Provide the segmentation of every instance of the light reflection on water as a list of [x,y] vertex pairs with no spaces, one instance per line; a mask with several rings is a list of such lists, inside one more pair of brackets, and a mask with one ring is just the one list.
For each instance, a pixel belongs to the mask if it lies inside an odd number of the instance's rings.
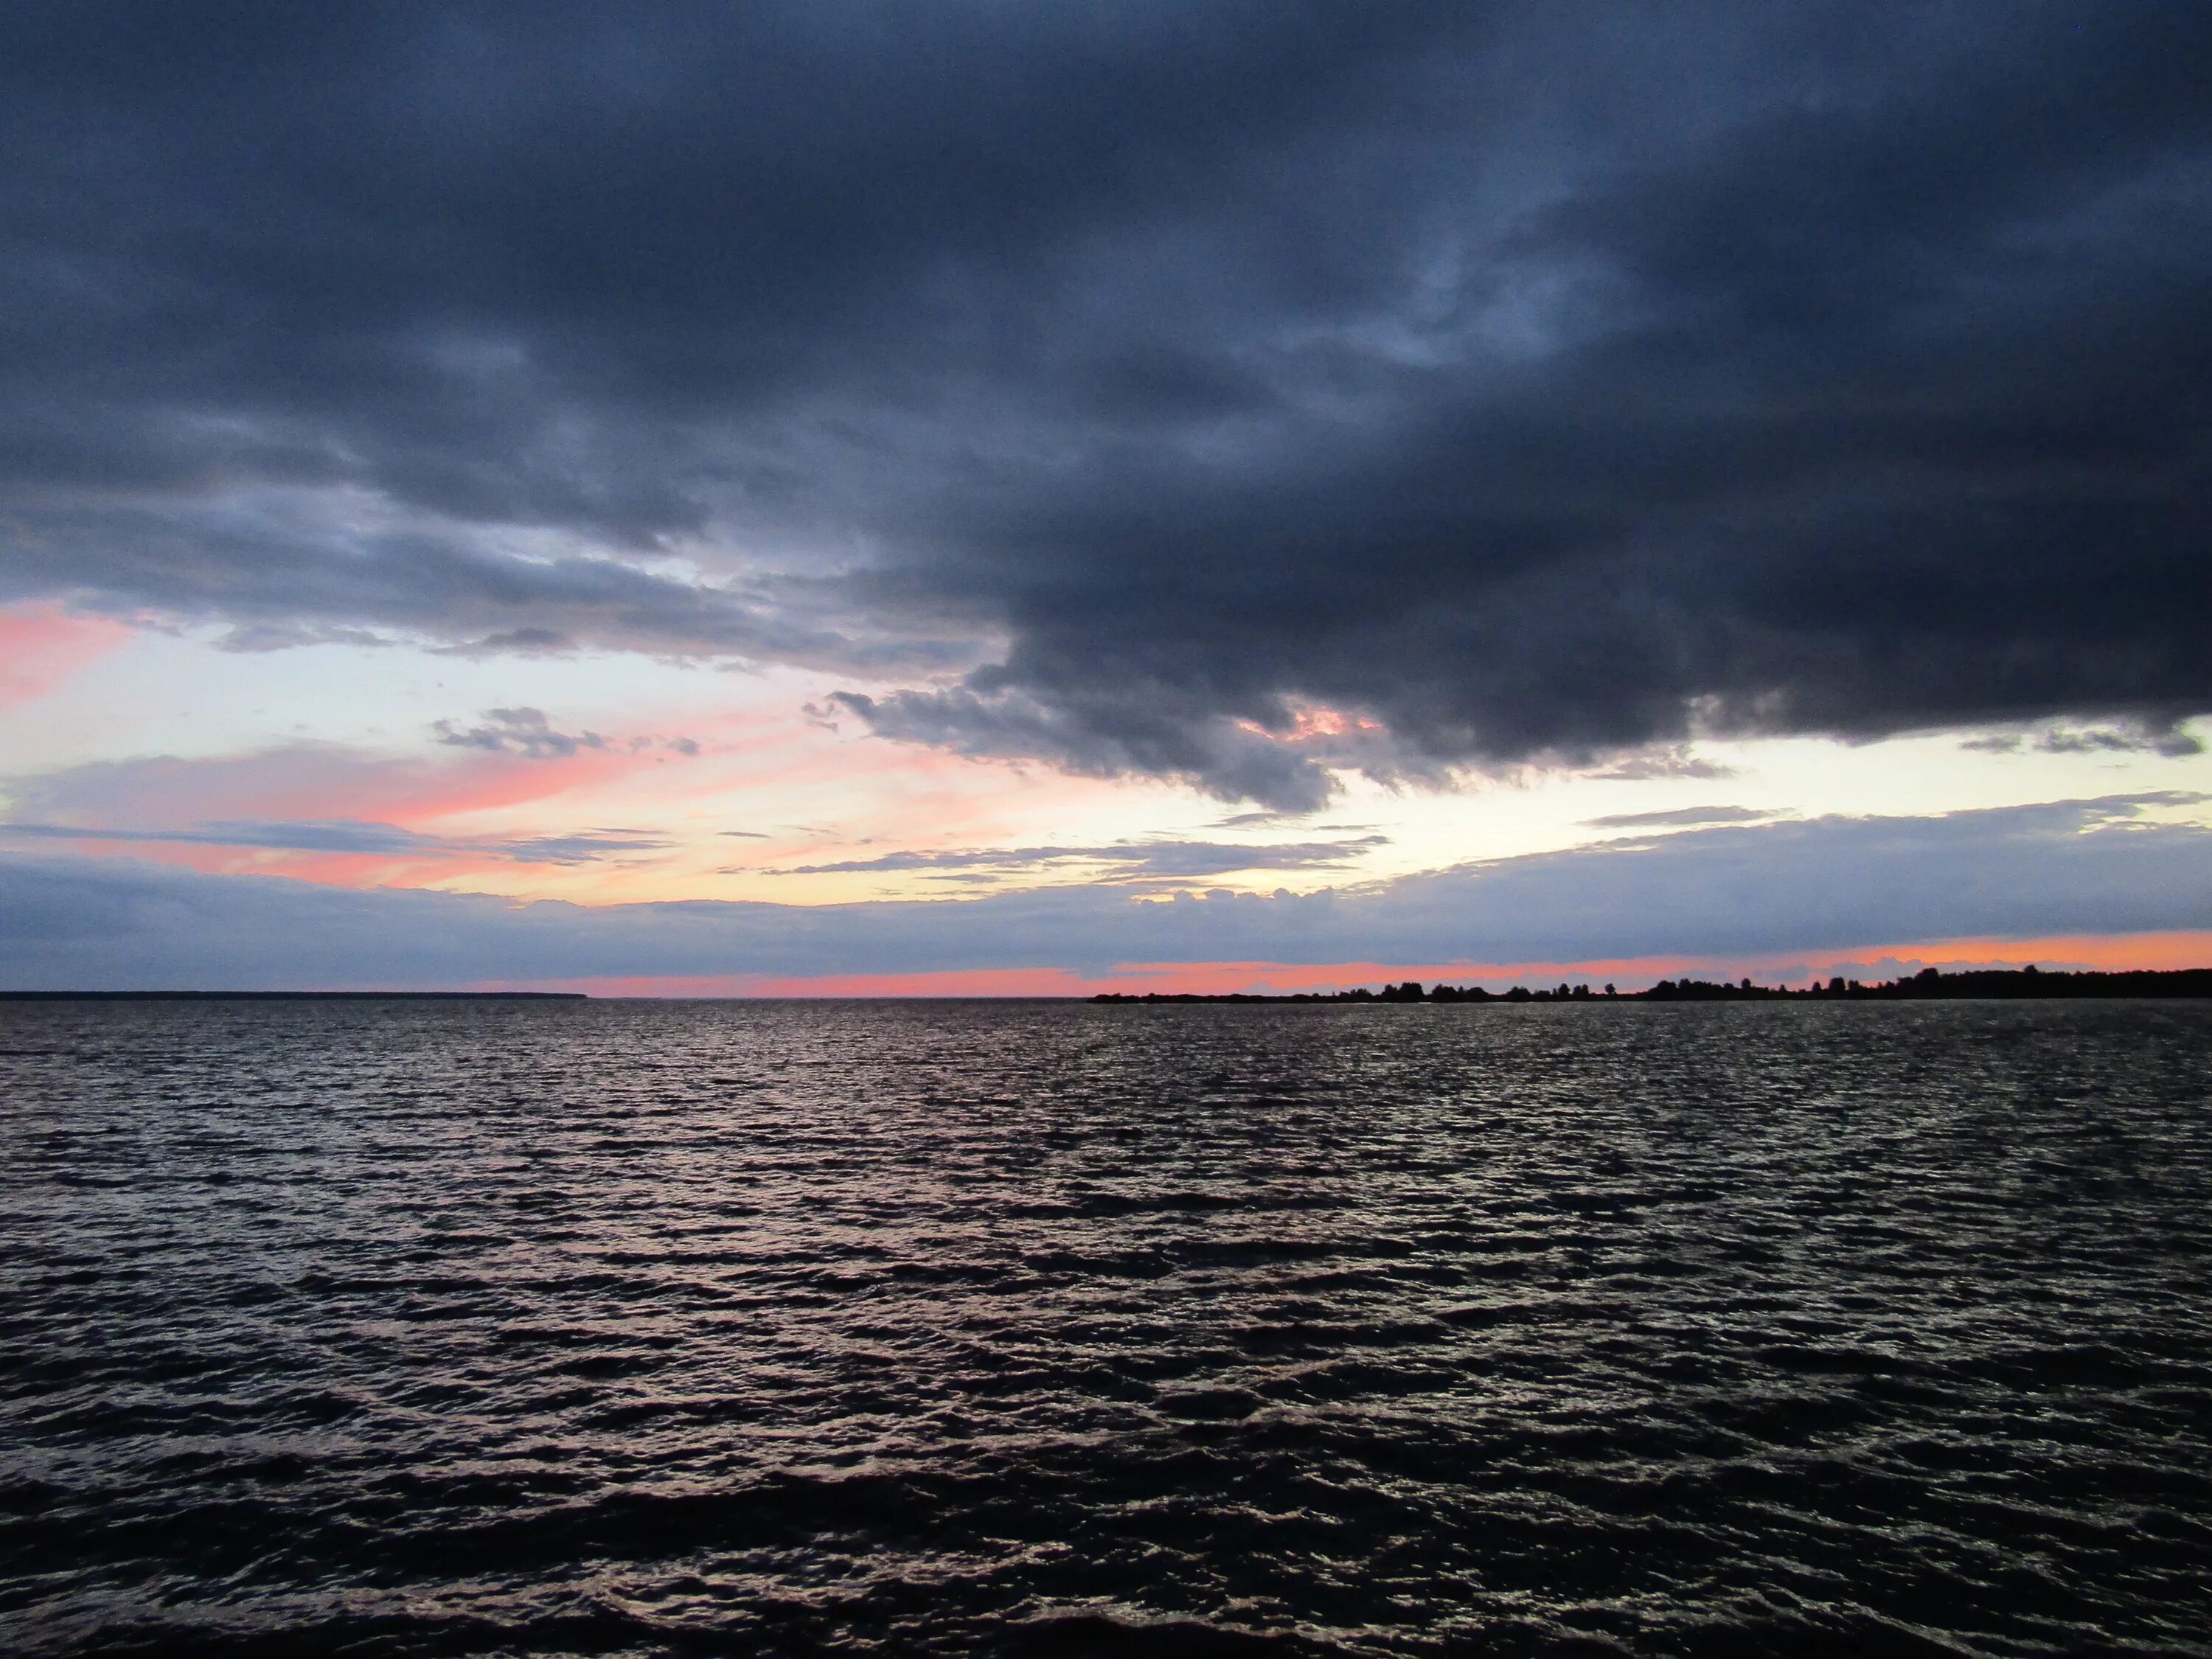
[[0,1632],[15,1650],[502,1652],[1190,1650],[2212,1652],[2212,1009],[2200,1004],[1294,1008],[1022,1004],[40,1005],[0,1006]]

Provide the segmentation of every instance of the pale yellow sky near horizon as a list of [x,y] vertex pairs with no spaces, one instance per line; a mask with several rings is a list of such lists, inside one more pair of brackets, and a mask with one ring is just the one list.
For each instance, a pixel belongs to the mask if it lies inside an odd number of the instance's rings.
[[[1299,892],[1669,830],[1601,820],[1713,808],[1774,816],[1918,816],[2100,796],[2212,795],[2212,755],[2039,747],[2034,732],[2013,753],[1967,745],[1973,733],[1939,732],[1857,744],[1808,738],[1698,741],[1670,757],[1690,775],[1627,777],[1604,767],[1468,779],[1454,789],[1386,788],[1354,776],[1322,811],[1266,818],[1167,781],[1073,778],[1042,764],[979,762],[882,739],[805,712],[852,678],[781,668],[746,672],[623,654],[489,659],[338,642],[253,653],[218,649],[215,629],[169,632],[79,623],[46,611],[46,624],[87,644],[82,664],[16,690],[0,739],[0,783],[11,817],[150,833],[229,821],[340,821],[394,824],[426,840],[406,854],[337,854],[143,841],[65,843],[82,849],[358,885],[396,885],[605,902],[709,898],[805,903],[965,896],[1000,887],[1109,878],[1127,861],[779,873],[904,854],[1202,842],[1252,847],[1345,843],[1297,867],[1198,873],[1165,886]],[[568,756],[540,759],[438,742],[437,722],[465,733],[495,708],[541,709],[553,732],[599,737]],[[451,848],[592,833],[665,843],[563,863]],[[2175,799],[2146,817],[2212,823],[2208,801]]]

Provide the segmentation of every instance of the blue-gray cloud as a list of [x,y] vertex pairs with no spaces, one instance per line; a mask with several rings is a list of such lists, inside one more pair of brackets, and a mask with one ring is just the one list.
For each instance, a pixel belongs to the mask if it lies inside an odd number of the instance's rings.
[[1024,967],[1101,971],[1117,963],[1228,960],[1289,963],[1575,961],[1674,953],[1778,958],[1959,937],[2018,937],[2212,927],[2212,830],[2145,818],[2142,809],[2174,801],[2106,800],[1963,812],[1934,818],[1834,818],[1692,830],[1317,893],[1142,902],[1126,890],[1062,886],[953,901],[803,906],[705,901],[590,908],[416,890],[356,891],[265,878],[222,878],[112,860],[0,858],[0,986],[9,988],[429,986],[597,976],[874,974]]
[[568,757],[581,749],[605,750],[609,746],[605,737],[587,730],[569,734],[555,728],[543,710],[529,707],[489,708],[478,724],[465,726],[444,718],[432,723],[435,741],[443,745],[519,754],[534,759]]
[[34,822],[0,822],[0,840],[197,845],[234,848],[404,856],[479,856],[531,864],[574,864],[668,849],[670,842],[642,832],[618,830],[583,831],[569,835],[505,838],[442,837],[382,823],[337,819],[333,820],[214,820],[177,828],[105,828]]
[[1359,854],[1389,842],[1386,836],[1370,835],[1334,842],[1254,844],[1163,840],[1084,847],[1047,847],[903,851],[867,858],[811,865],[763,867],[758,873],[771,875],[882,872],[996,872],[1007,875],[1072,865],[1105,867],[1103,879],[1121,881],[1184,880],[1242,872],[1344,868],[1354,863]]
[[2175,726],[2147,727],[2140,725],[2077,728],[2052,726],[2032,732],[1993,732],[1964,741],[1961,746],[1968,750],[1994,753],[2039,752],[2050,754],[2155,753],[2174,758],[2203,752],[2203,742],[2195,732]]
[[1771,812],[1735,806],[1713,805],[1606,815],[1584,821],[1591,827],[1608,829],[1634,829],[1680,827],[1753,823],[1775,815]]
[[531,706],[487,708],[472,726],[447,718],[432,722],[433,739],[441,745],[518,755],[531,759],[567,758],[581,750],[641,751],[658,746],[692,758],[702,753],[700,743],[691,738],[635,735],[618,741],[587,729],[573,732],[560,731],[544,711]]

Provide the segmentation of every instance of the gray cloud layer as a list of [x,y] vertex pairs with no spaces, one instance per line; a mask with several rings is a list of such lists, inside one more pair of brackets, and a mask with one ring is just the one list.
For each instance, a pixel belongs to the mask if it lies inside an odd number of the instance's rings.
[[409,986],[592,976],[899,973],[1027,967],[1101,971],[1120,963],[1214,961],[1404,963],[1587,960],[1670,953],[1769,957],[1937,939],[2212,927],[2212,830],[2142,821],[2138,801],[2109,800],[1964,812],[1936,818],[1829,819],[1702,830],[1533,856],[1319,895],[1139,902],[1126,892],[1086,886],[1036,890],[965,901],[801,907],[721,902],[590,908],[416,890],[354,891],[269,878],[221,878],[105,860],[0,859],[0,988]]
[[[2130,717],[2153,737],[2212,701],[2208,403],[2212,375],[2212,12],[2193,6],[1689,3],[1632,16],[1611,5],[799,3],[215,3],[95,9],[25,0],[1,15],[0,593],[232,622],[242,647],[390,631],[477,652],[599,647],[829,664],[872,685],[847,705],[888,735],[1100,770],[1156,772],[1276,806],[1312,805],[1333,764],[1395,777],[1676,741],[1692,730],[1881,732],[2069,714]],[[1301,704],[1364,714],[1375,726],[1285,747]]]

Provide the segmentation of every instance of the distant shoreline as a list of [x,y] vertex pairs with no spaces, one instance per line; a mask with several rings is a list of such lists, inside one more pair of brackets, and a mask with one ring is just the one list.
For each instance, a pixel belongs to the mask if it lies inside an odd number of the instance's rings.
[[360,991],[217,990],[43,991],[0,990],[0,1001],[107,1001],[354,1000],[586,1000],[586,994],[572,992],[488,991]]
[[1947,975],[1930,968],[1906,979],[1868,983],[1837,977],[1801,989],[1756,986],[1747,978],[1736,983],[1665,980],[1645,990],[1620,993],[1609,985],[1596,992],[1587,984],[1534,989],[1518,985],[1504,993],[1442,984],[1425,991],[1418,981],[1332,993],[1253,994],[1101,993],[1090,1000],[1105,1004],[1230,1003],[1476,1003],[1679,1001],[2021,1000],[2151,998],[2212,998],[2212,967],[2168,970],[2043,971],[2032,965],[2020,969],[1969,970]]
[[[2020,969],[1967,970],[1946,975],[1930,968],[1903,980],[1865,983],[1837,977],[1802,988],[1665,979],[1644,990],[1624,992],[1583,984],[1533,988],[1520,985],[1503,992],[1441,983],[1428,989],[1417,981],[1333,992],[1264,993],[1101,993],[1090,996],[812,998],[651,998],[647,1000],[833,1001],[1062,1001],[1099,1005],[1237,1004],[1346,1005],[1421,1003],[1473,1004],[1849,1000],[2212,999],[2212,967],[2168,970],[2045,971],[2032,966]],[[145,990],[0,990],[0,1003],[61,1002],[398,1001],[431,1002],[582,1001],[592,999],[580,991]]]

